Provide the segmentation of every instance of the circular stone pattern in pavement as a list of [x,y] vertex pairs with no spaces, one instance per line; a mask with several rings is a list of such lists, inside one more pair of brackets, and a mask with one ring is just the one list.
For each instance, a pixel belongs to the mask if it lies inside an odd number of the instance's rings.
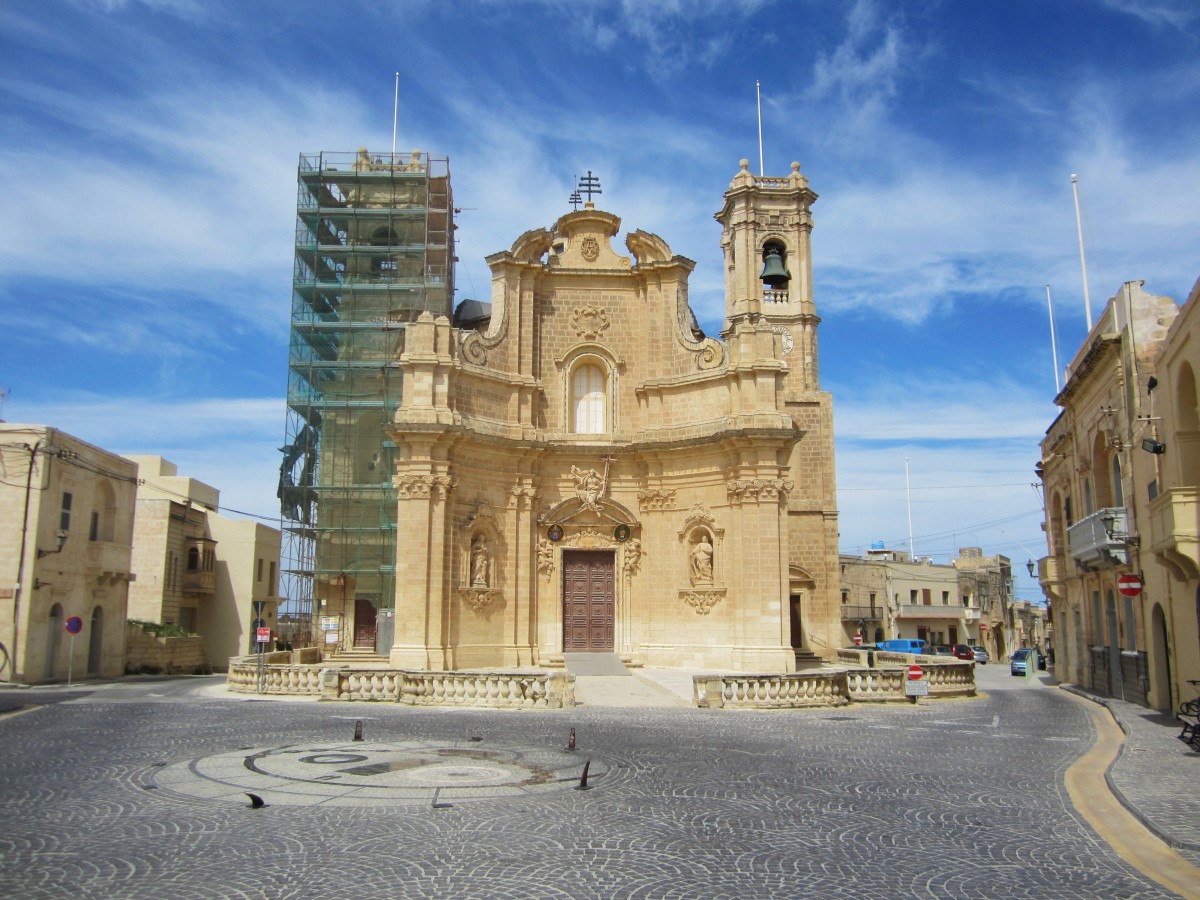
[[592,756],[563,749],[499,748],[450,746],[432,742],[410,741],[402,742],[356,742],[243,749],[166,766],[153,772],[153,785],[161,791],[184,799],[246,802],[245,793],[258,794],[268,805],[295,806],[332,806],[451,805],[459,802],[518,798],[573,789],[579,785],[585,763],[589,761],[588,787],[599,787],[613,779],[618,767]]

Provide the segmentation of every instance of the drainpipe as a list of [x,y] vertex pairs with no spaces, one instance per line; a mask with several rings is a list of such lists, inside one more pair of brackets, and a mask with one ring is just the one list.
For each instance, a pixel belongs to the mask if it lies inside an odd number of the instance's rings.
[[42,442],[40,438],[32,446],[24,445],[30,454],[25,490],[20,549],[18,557],[18,567],[14,589],[13,619],[12,626],[12,646],[10,650],[11,682],[17,683],[19,639],[19,628],[20,602],[23,589],[22,583],[24,570],[24,564],[27,546],[28,518],[33,470]]

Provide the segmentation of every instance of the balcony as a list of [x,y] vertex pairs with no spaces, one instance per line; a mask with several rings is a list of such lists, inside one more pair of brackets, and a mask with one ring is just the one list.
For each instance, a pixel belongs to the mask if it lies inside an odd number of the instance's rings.
[[841,621],[857,621],[861,620],[872,621],[877,621],[881,620],[882,612],[882,608],[869,606],[844,604],[841,607]]
[[964,619],[967,623],[978,622],[982,617],[982,612],[979,608],[963,607]]
[[1128,546],[1127,517],[1125,508],[1106,508],[1094,512],[1068,528],[1069,555],[1084,569],[1093,571],[1127,564],[1129,559]]
[[182,580],[182,590],[184,594],[210,596],[215,592],[215,571],[188,570],[183,573]]
[[1048,597],[1062,597],[1061,588],[1067,577],[1067,568],[1063,560],[1056,556],[1048,556],[1038,559],[1037,579],[1044,595]]
[[1195,579],[1200,573],[1200,499],[1196,486],[1170,489],[1156,497],[1149,505],[1150,520],[1149,527],[1149,548],[1164,565],[1182,580]]
[[130,545],[104,541],[89,541],[86,546],[86,576],[89,580],[104,583],[112,583],[134,580],[130,573],[132,549]]
[[[969,609],[960,605],[941,605],[901,604],[895,617],[899,619],[926,619],[949,620],[964,620]],[[972,608],[970,612],[976,612]]]

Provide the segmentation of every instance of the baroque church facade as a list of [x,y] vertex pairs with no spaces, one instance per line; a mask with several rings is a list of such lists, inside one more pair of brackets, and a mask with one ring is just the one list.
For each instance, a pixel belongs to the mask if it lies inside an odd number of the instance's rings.
[[725,273],[725,322],[719,339],[702,334],[688,304],[688,278],[695,264],[646,231],[628,232],[623,255],[613,244],[621,219],[590,204],[518,237],[510,248],[487,258],[492,275],[491,310],[470,324],[425,312],[408,326],[396,365],[402,378],[402,402],[385,434],[395,444],[393,481],[398,498],[394,637],[389,660],[398,668],[435,669],[563,665],[565,652],[612,652],[630,664],[759,672],[794,671],[798,655],[830,656],[841,643],[832,400],[820,387],[810,251],[812,193],[796,162],[787,177],[755,177],[743,159],[717,213]]

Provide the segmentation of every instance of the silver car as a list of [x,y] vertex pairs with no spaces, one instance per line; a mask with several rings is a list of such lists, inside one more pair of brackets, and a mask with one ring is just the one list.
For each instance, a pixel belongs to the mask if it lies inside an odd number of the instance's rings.
[[990,660],[990,656],[985,648],[981,646],[973,645],[972,644],[971,649],[973,652],[976,663],[983,664],[987,664]]

